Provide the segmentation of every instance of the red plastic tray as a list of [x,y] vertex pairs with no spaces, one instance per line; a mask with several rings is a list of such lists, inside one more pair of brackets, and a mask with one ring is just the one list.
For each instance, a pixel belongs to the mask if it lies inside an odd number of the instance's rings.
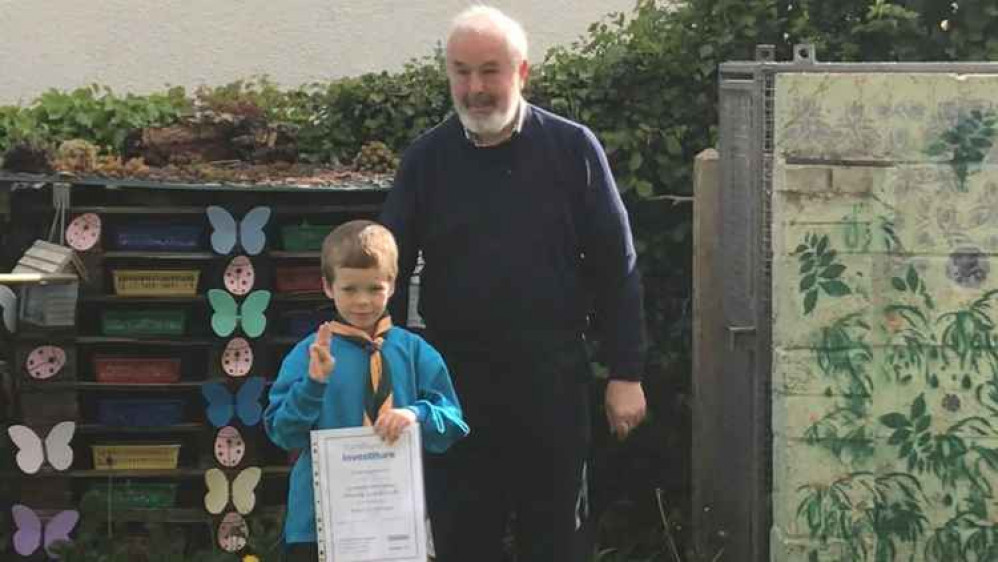
[[179,381],[181,363],[180,359],[171,358],[125,357],[94,356],[94,365],[97,382],[113,384],[132,383],[163,384]]
[[275,284],[278,292],[322,292],[321,275],[321,269],[317,266],[285,266],[276,268],[276,275]]

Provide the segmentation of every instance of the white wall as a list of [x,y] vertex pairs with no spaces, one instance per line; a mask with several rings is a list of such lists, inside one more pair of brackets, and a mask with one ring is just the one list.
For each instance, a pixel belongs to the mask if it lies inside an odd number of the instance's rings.
[[[94,83],[107,85],[119,93],[157,91],[168,85],[217,85],[264,73],[283,86],[295,86],[312,81],[372,71],[397,69],[410,58],[431,54],[435,45],[442,40],[452,16],[472,2],[465,0],[0,0],[0,103],[26,103],[48,88],[69,89]],[[585,32],[589,24],[614,11],[631,12],[636,0],[496,0],[492,3],[524,23],[531,41],[531,60],[538,61],[550,45],[570,43]]]

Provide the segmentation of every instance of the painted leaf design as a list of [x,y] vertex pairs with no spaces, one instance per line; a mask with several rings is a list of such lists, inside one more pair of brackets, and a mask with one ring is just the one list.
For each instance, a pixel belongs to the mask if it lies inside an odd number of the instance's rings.
[[834,279],[839,277],[845,271],[846,267],[840,264],[834,264],[825,268],[825,269],[820,276],[826,279]]
[[902,414],[894,412],[880,417],[879,419],[882,424],[893,429],[898,429],[910,427],[910,424],[907,418]]
[[822,289],[830,296],[842,296],[850,294],[851,291],[847,285],[838,280],[833,280],[829,281],[823,282],[821,284]]
[[913,290],[918,287],[919,280],[917,272],[913,266],[909,266],[907,273],[906,280],[907,286]]
[[809,314],[815,307],[818,295],[817,291],[814,290],[807,293],[804,299],[804,313]]
[[911,407],[911,418],[914,419],[918,418],[925,414],[926,410],[926,403],[923,395],[919,395],[917,399],[913,403]]

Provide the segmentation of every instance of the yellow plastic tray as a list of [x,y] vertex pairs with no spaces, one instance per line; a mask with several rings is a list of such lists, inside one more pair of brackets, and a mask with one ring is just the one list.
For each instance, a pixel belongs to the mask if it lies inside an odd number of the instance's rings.
[[113,271],[115,294],[122,296],[193,296],[197,293],[199,270],[135,270],[123,269]]
[[91,446],[93,454],[94,468],[100,470],[123,470],[172,469],[177,468],[180,444],[139,444],[129,445],[121,444],[115,445],[106,444]]

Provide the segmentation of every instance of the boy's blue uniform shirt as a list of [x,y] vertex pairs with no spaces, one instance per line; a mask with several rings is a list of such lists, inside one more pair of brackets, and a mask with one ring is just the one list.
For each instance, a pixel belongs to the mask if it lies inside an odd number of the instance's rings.
[[[369,366],[369,355],[363,348],[334,335],[330,350],[337,363],[326,384],[314,381],[308,377],[308,349],[317,335],[313,333],[298,343],[285,357],[276,381],[269,394],[269,404],[264,415],[265,428],[271,440],[286,450],[302,450],[291,472],[285,530],[286,543],[316,542],[312,468],[309,432],[313,429],[356,427],[363,425],[364,392]],[[429,452],[441,452],[469,433],[446,367],[440,354],[416,334],[394,327],[386,334],[381,354],[391,373],[395,407],[407,407],[414,411],[420,424],[423,445]]]

